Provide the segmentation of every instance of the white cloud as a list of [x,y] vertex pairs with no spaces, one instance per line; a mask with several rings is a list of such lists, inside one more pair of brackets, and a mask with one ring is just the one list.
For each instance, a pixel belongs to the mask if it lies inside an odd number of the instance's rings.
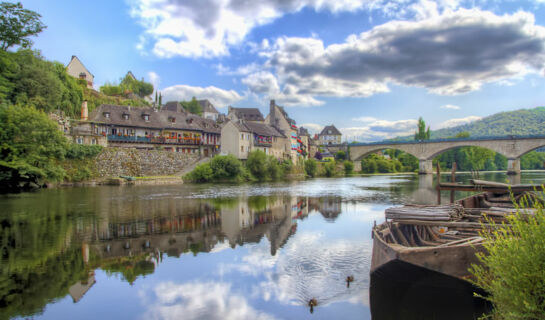
[[[137,47],[144,50],[148,41],[153,42],[152,52],[159,57],[171,57],[175,56],[192,57],[215,57],[228,55],[230,47],[240,45],[251,30],[256,27],[267,24],[288,13],[295,13],[306,7],[319,11],[341,12],[358,10],[375,1],[347,0],[263,0],[257,1],[231,0],[129,0],[131,14],[145,29],[145,34]],[[268,44],[262,42],[262,47]]]
[[470,123],[471,122],[476,121],[482,119],[482,117],[476,116],[468,116],[468,117],[452,119],[443,122],[438,125],[437,125],[435,129],[440,129],[444,128],[453,127]]
[[155,90],[157,90],[159,86],[160,82],[160,77],[156,72],[152,71],[148,72],[148,77]]
[[298,125],[307,129],[311,135],[320,133],[323,130],[324,126],[319,124],[311,123],[305,123]]
[[267,314],[251,307],[245,297],[239,294],[232,292],[230,284],[219,282],[196,282],[181,284],[177,284],[170,282],[161,282],[154,289],[152,294],[144,292],[140,294],[149,307],[144,316],[145,319],[235,319],[275,319],[272,315]]
[[221,108],[237,102],[243,99],[235,90],[224,90],[213,86],[205,87],[196,87],[185,85],[174,85],[161,90],[164,102],[173,101],[191,100],[193,96],[199,99],[208,99],[215,107],[219,107]]
[[446,109],[457,110],[461,109],[460,107],[456,105],[447,104],[439,107],[442,109]]
[[[280,37],[269,49],[260,54],[268,60],[263,66],[273,71],[266,71],[268,81],[274,84],[274,90],[256,85],[256,80],[262,76],[263,72],[248,75],[244,80],[251,91],[258,94],[271,94],[271,90],[283,93],[290,98],[290,105],[312,106],[324,103],[316,97],[365,97],[389,91],[388,85],[392,84],[424,88],[433,94],[448,95],[461,94],[480,89],[483,84],[520,78],[529,73],[541,72],[545,65],[545,28],[535,24],[534,16],[530,13],[520,11],[514,14],[496,15],[489,11],[460,9],[455,12],[449,9],[437,14],[428,14],[428,18],[415,21],[391,21],[358,35],[351,35],[342,43],[325,46],[322,40],[314,38],[296,38]],[[456,7],[456,2],[450,4],[447,0],[442,8]],[[423,6],[434,6],[424,1]]]
[[351,141],[354,140],[362,142],[368,142],[384,140],[400,136],[412,135],[416,129],[418,121],[414,119],[400,120],[393,121],[376,119],[371,117],[359,117],[352,120],[364,122],[365,126],[341,128],[340,130],[346,138]]

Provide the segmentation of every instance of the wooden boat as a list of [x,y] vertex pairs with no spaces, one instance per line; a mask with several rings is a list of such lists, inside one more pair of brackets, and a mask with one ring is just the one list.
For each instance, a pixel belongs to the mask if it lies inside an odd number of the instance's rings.
[[[484,228],[494,227],[487,223],[487,218],[497,223],[507,220],[506,216],[516,212],[510,194],[486,192],[460,200],[452,204],[433,206],[409,205],[401,207],[390,208],[385,211],[387,221],[373,228],[373,249],[371,267],[371,273],[376,272],[391,262],[402,262],[457,278],[467,280],[469,276],[468,268],[471,264],[479,262],[476,256],[477,252],[483,251],[483,239],[479,232]],[[519,199],[524,193],[514,194],[514,198]],[[525,209],[527,214],[532,214],[532,209]]]

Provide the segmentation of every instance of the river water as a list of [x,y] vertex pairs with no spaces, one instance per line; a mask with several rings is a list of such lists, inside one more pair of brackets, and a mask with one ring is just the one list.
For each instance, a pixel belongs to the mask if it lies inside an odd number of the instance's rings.
[[[384,208],[405,203],[435,203],[437,199],[433,176],[393,175],[306,180],[301,182],[234,185],[196,185],[65,188],[0,196],[0,319],[33,317],[39,319],[364,319],[455,319],[475,319],[487,306],[483,301],[472,297],[474,289],[465,283],[446,279],[452,289],[419,287],[411,280],[437,276],[400,266],[399,279],[370,279],[369,273],[372,247],[371,231],[373,224],[384,221]],[[545,173],[524,173],[516,183],[544,183]],[[506,181],[505,174],[483,174],[484,179]],[[309,299],[316,299],[318,305],[311,311],[308,305]],[[470,175],[457,175],[457,181],[468,180]],[[354,281],[347,287],[346,276],[354,276]],[[448,202],[451,195],[444,193],[441,201]],[[456,198],[469,195],[457,193]]]

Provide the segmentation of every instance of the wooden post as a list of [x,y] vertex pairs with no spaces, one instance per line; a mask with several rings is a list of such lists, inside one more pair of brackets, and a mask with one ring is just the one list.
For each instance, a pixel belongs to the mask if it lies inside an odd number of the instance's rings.
[[[452,163],[451,178],[451,182],[454,183],[456,182],[455,177],[455,175],[457,167],[456,161]],[[455,197],[455,191],[453,190],[451,190],[450,195],[450,202],[451,204],[454,203]]]
[[440,179],[440,165],[438,160],[436,168],[437,177],[436,175],[437,183],[437,204],[440,205],[441,203],[441,196]]

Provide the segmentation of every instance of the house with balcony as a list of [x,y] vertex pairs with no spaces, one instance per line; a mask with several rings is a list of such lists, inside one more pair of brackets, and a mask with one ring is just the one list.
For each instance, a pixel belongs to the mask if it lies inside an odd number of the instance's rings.
[[[191,153],[198,153],[206,156],[210,156],[219,152],[219,147],[221,128],[213,121],[192,114],[164,109],[160,111],[154,108],[137,108],[129,106],[123,106],[102,104],[90,113],[88,119],[82,119],[72,130],[76,132],[89,132],[93,135],[106,137],[107,145],[111,147],[125,147],[141,149],[158,149],[176,152]],[[82,115],[88,113],[82,111]]]
[[283,159],[286,153],[283,141],[287,138],[274,128],[264,123],[254,122],[247,122],[243,120],[238,120],[234,121],[228,121],[223,127],[221,131],[221,154],[231,154],[242,160],[246,160],[250,151],[257,150],[263,151],[265,154],[274,156],[278,159]]

